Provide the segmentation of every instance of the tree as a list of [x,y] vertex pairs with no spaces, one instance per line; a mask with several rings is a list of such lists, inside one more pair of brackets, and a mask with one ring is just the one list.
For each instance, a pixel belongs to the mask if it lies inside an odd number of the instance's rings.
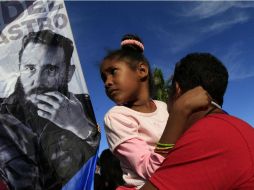
[[155,68],[153,74],[154,91],[154,96],[153,98],[157,100],[161,100],[162,101],[167,102],[170,88],[170,82],[171,80],[169,79],[165,81],[161,69],[157,68]]

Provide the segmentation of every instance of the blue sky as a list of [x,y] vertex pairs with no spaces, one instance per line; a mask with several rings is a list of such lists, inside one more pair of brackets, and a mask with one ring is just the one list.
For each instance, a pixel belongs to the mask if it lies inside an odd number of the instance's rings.
[[162,68],[165,79],[172,74],[174,66],[177,61],[188,53],[193,52],[210,52],[220,59],[226,66],[229,72],[230,78],[228,87],[225,97],[223,108],[231,114],[243,119],[254,126],[254,62],[253,64],[254,56],[253,52],[254,46],[254,2],[243,2],[231,1],[221,2],[217,1],[209,2],[204,1],[200,2],[196,1],[188,2],[181,1],[177,2],[169,1],[156,2],[148,1],[141,1],[137,2],[133,1],[90,2],[86,1],[67,1],[65,2],[69,17],[79,56],[97,120],[102,129],[102,138],[100,148],[100,152],[107,147],[103,125],[103,116],[114,104],[105,95],[103,84],[100,78],[99,67],[100,62],[106,54],[108,50],[119,48],[120,40],[123,35],[127,33],[133,33],[138,35],[143,39],[145,47],[145,54],[150,62],[152,68],[157,67]]

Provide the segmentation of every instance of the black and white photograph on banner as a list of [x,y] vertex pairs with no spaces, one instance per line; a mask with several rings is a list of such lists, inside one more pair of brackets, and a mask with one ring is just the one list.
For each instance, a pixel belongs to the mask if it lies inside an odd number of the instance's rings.
[[6,184],[8,189],[44,190],[49,189],[55,190],[60,189],[90,189],[91,185],[84,182],[93,175],[100,136],[93,110],[73,38],[70,25],[65,7],[64,1],[41,1],[0,1],[0,96],[1,100],[0,109],[0,177],[1,183]]

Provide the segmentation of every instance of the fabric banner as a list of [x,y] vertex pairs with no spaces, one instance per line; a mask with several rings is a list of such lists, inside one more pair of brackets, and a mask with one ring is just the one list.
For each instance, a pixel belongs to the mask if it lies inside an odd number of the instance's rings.
[[100,138],[95,117],[76,49],[64,1],[37,0],[35,1],[0,1],[0,129],[0,185],[7,189],[24,190],[91,190]]

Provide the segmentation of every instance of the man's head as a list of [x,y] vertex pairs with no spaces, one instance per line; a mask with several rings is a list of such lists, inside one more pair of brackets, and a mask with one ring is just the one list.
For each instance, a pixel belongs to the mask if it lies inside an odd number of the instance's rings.
[[[181,94],[193,88],[198,86],[202,86],[210,95],[214,101],[221,105],[223,104],[223,97],[227,87],[228,79],[228,73],[226,67],[214,56],[208,53],[191,53],[183,58],[176,64],[174,73],[172,81],[172,85],[173,91],[172,89],[171,99],[174,99]],[[179,93],[179,88],[181,92]]]
[[71,79],[75,70],[75,66],[70,64],[73,51],[73,44],[71,40],[59,34],[54,33],[49,30],[45,30],[37,32],[32,32],[24,37],[22,43],[22,47],[19,53],[19,60],[20,76],[17,83],[17,86],[22,89],[25,97],[25,99],[29,99],[30,96],[34,94],[39,94],[50,91],[59,91],[65,94],[68,90],[68,83]]

